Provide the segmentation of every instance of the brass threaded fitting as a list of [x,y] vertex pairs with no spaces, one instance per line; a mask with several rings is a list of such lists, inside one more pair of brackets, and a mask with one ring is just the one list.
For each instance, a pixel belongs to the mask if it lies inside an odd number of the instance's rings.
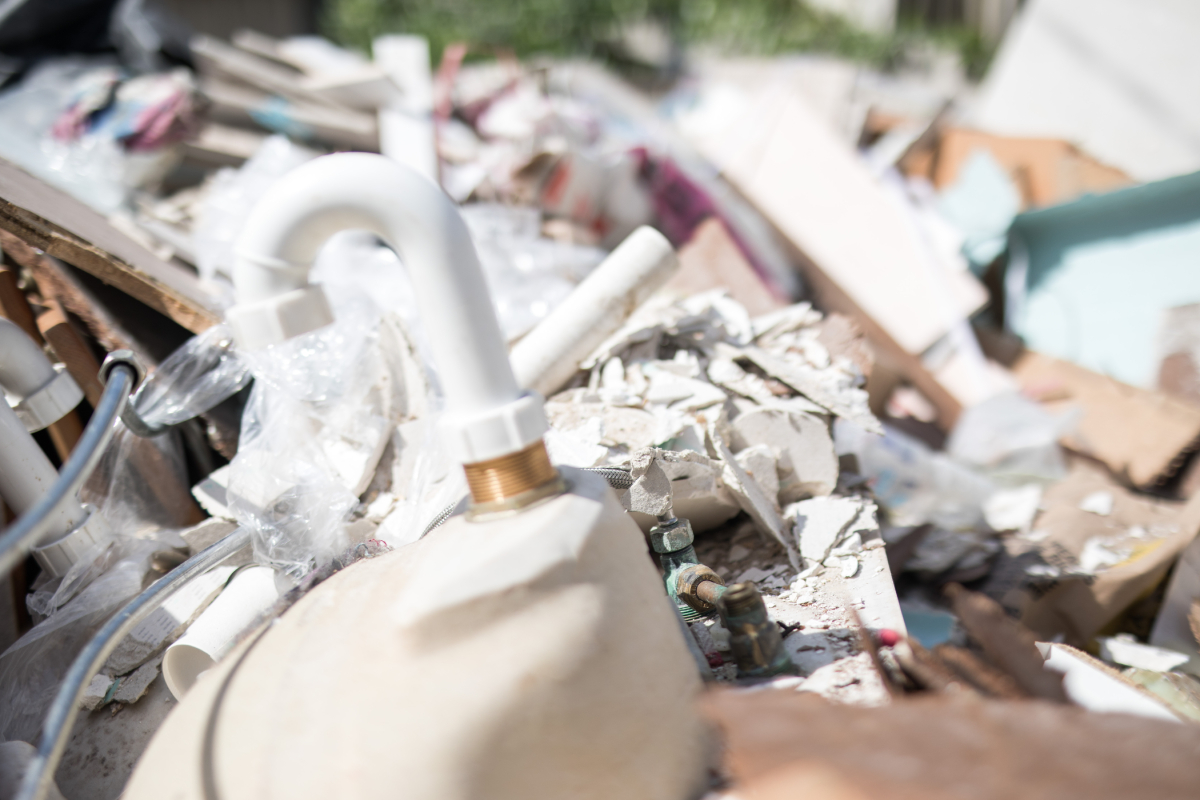
[[675,579],[675,594],[678,599],[682,600],[692,609],[703,614],[708,614],[714,611],[717,599],[724,590],[724,581],[710,568],[701,564],[693,564],[679,571]]
[[765,610],[765,603],[753,583],[749,582],[730,585],[722,597],[722,602],[730,615],[741,615],[761,607]]
[[519,508],[523,503],[511,503],[525,496],[531,502],[557,492],[552,490],[563,482],[557,470],[551,463],[544,442],[540,440],[522,450],[495,459],[463,465],[471,496],[473,509],[481,512]]

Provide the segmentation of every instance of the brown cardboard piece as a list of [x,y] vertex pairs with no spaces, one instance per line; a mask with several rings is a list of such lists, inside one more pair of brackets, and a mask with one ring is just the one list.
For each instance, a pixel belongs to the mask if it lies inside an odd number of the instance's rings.
[[[704,714],[723,732],[725,762],[736,796],[764,800],[806,797],[890,800],[945,800],[968,797],[978,800],[1114,800],[1137,797],[1171,800],[1193,797],[1200,777],[1200,763],[1193,755],[1200,746],[1200,728],[1123,714],[1105,714],[1039,701],[989,701],[953,694],[899,700],[880,708],[840,706],[803,692],[716,690],[703,697]],[[783,770],[790,769],[796,782],[785,783]]]
[[1082,408],[1083,415],[1076,430],[1063,438],[1062,443],[1070,449],[1100,461],[1135,487],[1148,488],[1158,485],[1174,475],[1200,438],[1200,408],[1160,393],[1136,388],[1070,363],[1026,350],[1010,367],[1024,394],[1043,403],[1052,414],[1075,408]]
[[[1185,504],[1136,495],[1117,484],[1098,467],[1079,462],[1065,479],[1047,489],[1030,534],[1009,537],[983,591],[1003,604],[1043,641],[1063,635],[1067,642],[1082,647],[1135,602],[1157,586],[1200,529],[1200,494]],[[1098,513],[1080,506],[1103,510],[1111,505],[1109,513]]]
[[1188,655],[1191,659],[1177,670],[1200,676],[1200,608],[1200,538],[1192,541],[1179,558],[1166,589],[1165,595],[1149,637],[1149,644],[1174,650]]
[[977,150],[985,150],[1007,171],[1021,195],[1025,208],[1037,208],[1061,204],[1088,193],[1102,193],[1133,184],[1132,179],[1120,170],[1100,162],[1068,142],[1057,139],[1007,137],[962,128],[945,128],[927,143],[921,143],[906,155],[901,164],[906,174],[928,177],[939,190],[955,183],[963,166]]
[[718,288],[726,289],[729,296],[744,306],[751,316],[758,316],[786,305],[773,295],[744,256],[720,219],[713,217],[700,224],[687,242],[678,250],[680,268],[665,286],[664,290],[686,296]]

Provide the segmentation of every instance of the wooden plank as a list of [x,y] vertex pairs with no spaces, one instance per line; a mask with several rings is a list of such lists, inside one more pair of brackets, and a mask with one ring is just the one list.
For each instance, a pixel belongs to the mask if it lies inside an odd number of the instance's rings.
[[0,159],[0,227],[50,255],[59,258],[111,285],[158,311],[194,333],[201,332],[221,320],[220,312],[195,275],[182,266],[164,261],[143,246],[115,228],[101,215],[78,200],[30,175],[6,160]]
[[279,95],[297,101],[339,111],[345,110],[345,106],[307,91],[303,86],[304,73],[276,61],[272,61],[209,36],[199,35],[192,38],[190,44],[192,52],[202,73],[248,84],[271,94]]
[[40,339],[34,318],[27,301],[18,286],[17,270],[7,266],[0,266],[0,315],[15,323],[29,336],[40,343]]
[[922,353],[987,301],[984,289],[971,275],[949,269],[934,259],[903,209],[849,147],[844,145],[797,93],[781,87],[750,97],[746,114],[734,115],[723,125],[695,135],[699,148],[746,197],[827,277],[909,354]]
[[846,314],[858,322],[870,340],[936,408],[941,425],[952,427],[962,409],[962,401],[923,364],[920,355],[981,307],[987,297],[981,285],[969,274],[948,269],[933,258],[902,208],[850,149],[833,134],[795,91],[776,86],[751,95],[741,113],[726,113],[719,122],[689,131],[697,146],[735,187],[780,233],[822,309]]
[[266,133],[238,128],[207,121],[195,136],[180,145],[185,156],[209,166],[239,166],[251,157],[268,137]]
[[42,314],[37,320],[38,326],[44,338],[93,406],[97,405],[103,390],[99,380],[99,364],[90,348],[70,322],[61,304],[55,298],[46,301],[49,310]]

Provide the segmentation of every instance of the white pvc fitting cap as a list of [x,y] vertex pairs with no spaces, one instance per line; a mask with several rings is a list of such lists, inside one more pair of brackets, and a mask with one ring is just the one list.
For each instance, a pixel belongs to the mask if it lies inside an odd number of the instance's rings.
[[246,349],[261,349],[319,329],[334,322],[334,317],[323,288],[319,285],[310,285],[259,301],[236,305],[228,310],[226,317],[236,340]]
[[18,401],[12,408],[30,433],[39,431],[60,419],[81,402],[84,396],[81,389],[62,364],[55,364],[54,369],[54,376],[39,389]]

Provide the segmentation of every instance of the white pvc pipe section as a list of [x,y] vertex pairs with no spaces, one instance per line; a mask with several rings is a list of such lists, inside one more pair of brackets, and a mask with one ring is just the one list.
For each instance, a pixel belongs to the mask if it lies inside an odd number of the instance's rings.
[[280,595],[273,570],[267,567],[252,566],[237,573],[215,600],[203,611],[182,637],[167,649],[162,664],[162,672],[168,688],[177,700],[182,700],[203,672],[209,669],[233,648],[240,634],[276,603]]
[[[19,514],[24,514],[46,495],[59,477],[55,468],[9,405],[0,398],[0,495],[9,506]],[[47,544],[63,537],[85,520],[87,513],[78,501],[61,503],[52,513],[47,533],[39,539],[41,544]]]
[[294,170],[276,183],[251,213],[237,248],[238,257],[233,276],[239,304],[266,300],[308,285],[308,272],[321,246],[334,234],[344,229],[364,229],[379,235],[394,248],[409,271],[421,305],[421,313],[451,412],[486,411],[520,396],[469,231],[452,201],[435,184],[390,159],[378,155],[347,153],[318,158]]
[[[0,398],[0,496],[17,514],[23,514],[35,505],[50,489],[58,477],[57,471],[6,401]],[[9,393],[21,397],[35,394],[58,375],[41,349],[18,325],[7,319],[0,317],[0,385]],[[63,503],[52,515],[52,523],[41,543],[49,543],[64,536],[85,519],[86,513],[80,503]]]
[[33,394],[44,387],[58,375],[40,347],[15,323],[5,318],[0,318],[0,385],[9,393],[23,398]]
[[670,243],[656,230],[643,226],[633,232],[556,308],[512,348],[511,360],[519,385],[547,396],[553,394],[569,381],[586,358],[630,317],[634,311],[667,281],[678,267],[678,259]]

